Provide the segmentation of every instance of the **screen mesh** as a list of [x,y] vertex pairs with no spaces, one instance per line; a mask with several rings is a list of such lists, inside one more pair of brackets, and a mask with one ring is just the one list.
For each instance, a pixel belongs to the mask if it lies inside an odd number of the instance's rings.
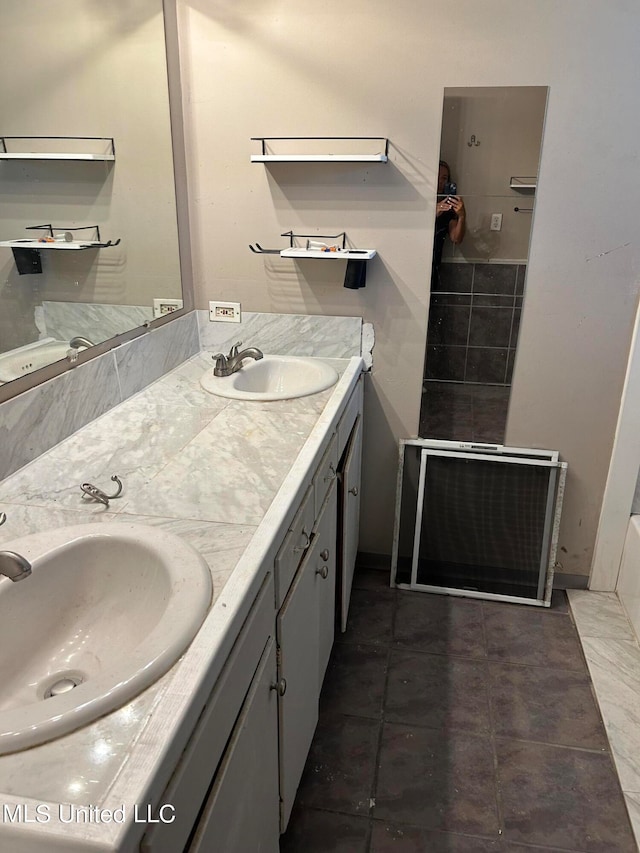
[[545,521],[550,477],[554,468],[470,458],[428,456],[427,462],[417,576],[418,584],[465,589],[522,597],[536,598],[545,548]]

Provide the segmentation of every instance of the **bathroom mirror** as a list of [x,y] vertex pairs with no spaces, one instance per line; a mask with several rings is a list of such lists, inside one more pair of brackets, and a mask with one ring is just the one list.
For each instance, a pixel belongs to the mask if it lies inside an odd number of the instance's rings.
[[0,380],[5,384],[64,356],[73,338],[77,348],[103,342],[182,306],[182,301],[163,7],[162,0],[117,0],[108,4],[89,0],[60,0],[44,12],[38,0],[3,5],[3,50],[0,57],[0,171]]
[[521,312],[526,293],[526,273],[548,89],[544,87],[475,87],[445,89],[440,152],[440,175],[426,353],[419,437],[503,443]]

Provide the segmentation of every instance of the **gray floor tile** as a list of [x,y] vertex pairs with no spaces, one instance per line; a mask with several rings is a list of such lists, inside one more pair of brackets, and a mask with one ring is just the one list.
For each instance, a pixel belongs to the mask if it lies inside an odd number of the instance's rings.
[[369,834],[369,818],[296,807],[292,814],[287,831],[280,839],[280,853],[366,853]]
[[395,589],[390,586],[390,569],[368,569],[356,567],[353,582],[353,589],[364,589],[380,591],[385,591],[392,595],[396,594]]
[[636,849],[620,786],[609,755],[581,750],[502,739],[497,739],[498,781],[505,825],[504,834],[507,841],[597,853],[635,853]]
[[563,618],[540,608],[485,602],[483,606],[488,658],[501,661],[586,672],[586,665],[575,629],[569,618]]
[[400,592],[398,596],[394,635],[395,644],[404,648],[410,648],[437,654],[455,655],[478,658],[486,655],[484,639],[481,602],[474,600],[414,592]]
[[393,616],[396,602],[396,594],[387,594],[386,590],[352,589],[346,633],[338,634],[339,642],[379,644],[386,644],[391,640]]
[[373,814],[374,818],[452,832],[498,837],[498,828],[493,751],[490,739],[462,732],[448,732],[384,723]]
[[334,646],[326,675],[320,700],[320,713],[332,712],[379,719],[381,715],[386,679],[388,654],[387,648],[383,646],[343,643],[337,642]]
[[598,708],[594,699],[588,674],[556,669],[548,669],[490,662],[488,666],[491,680],[491,699],[493,723],[496,734],[512,738],[593,749],[608,749],[608,743]]
[[374,821],[371,839],[370,853],[504,853],[499,839],[491,840],[421,829],[416,827],[385,822]]
[[395,650],[390,655],[385,714],[386,721],[418,725],[434,728],[455,728],[481,734],[490,732],[489,704],[487,688],[488,675],[485,662],[416,652]]
[[368,816],[373,785],[380,722],[373,720],[336,714],[324,714],[319,722],[305,767],[296,800],[296,806],[311,807]]

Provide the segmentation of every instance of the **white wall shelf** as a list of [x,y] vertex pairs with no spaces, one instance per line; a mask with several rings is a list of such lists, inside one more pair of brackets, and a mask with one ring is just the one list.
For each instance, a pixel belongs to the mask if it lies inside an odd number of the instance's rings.
[[535,190],[537,185],[537,176],[530,176],[526,177],[512,176],[510,179],[510,188],[522,191],[524,190],[529,191]]
[[342,250],[333,252],[298,248],[291,248],[280,251],[280,258],[286,258],[303,259],[308,258],[328,260],[345,260],[349,259],[360,260],[369,260],[376,256],[376,250],[371,249],[365,250]]
[[[19,274],[42,274],[42,267],[40,254],[41,250],[59,250],[72,251],[108,248],[119,244],[120,240],[106,242],[101,239],[99,225],[85,226],[73,228],[56,227],[51,224],[45,224],[34,226],[28,226],[25,230],[35,230],[46,231],[45,235],[38,238],[29,238],[0,241],[0,247],[11,248]],[[80,240],[74,236],[74,231],[93,231],[92,239]]]
[[[284,162],[352,162],[387,163],[388,159],[389,139],[382,137],[253,137],[252,141],[261,142],[261,153],[251,155],[251,162],[263,163]],[[298,142],[303,144],[312,142],[329,143],[332,148],[339,148],[345,142],[363,142],[375,143],[374,147],[382,149],[371,153],[342,153],[333,151],[325,153],[276,153],[272,150],[274,142]]]
[[[114,139],[109,137],[18,137],[0,136],[0,160],[48,160],[71,161],[115,161],[115,148]],[[58,146],[62,147],[63,143],[69,143],[69,148],[78,147],[85,144],[86,149],[93,147],[105,149],[102,151],[74,150],[55,150]],[[36,143],[40,146],[39,150],[25,150],[36,147]],[[8,150],[14,147],[18,150]]]

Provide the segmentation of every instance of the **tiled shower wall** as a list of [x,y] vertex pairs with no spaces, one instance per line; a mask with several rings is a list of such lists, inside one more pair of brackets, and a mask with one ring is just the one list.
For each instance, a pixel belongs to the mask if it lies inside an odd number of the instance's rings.
[[511,381],[519,327],[526,269],[525,264],[443,263],[432,285],[428,328],[425,379],[469,383],[509,385]]

